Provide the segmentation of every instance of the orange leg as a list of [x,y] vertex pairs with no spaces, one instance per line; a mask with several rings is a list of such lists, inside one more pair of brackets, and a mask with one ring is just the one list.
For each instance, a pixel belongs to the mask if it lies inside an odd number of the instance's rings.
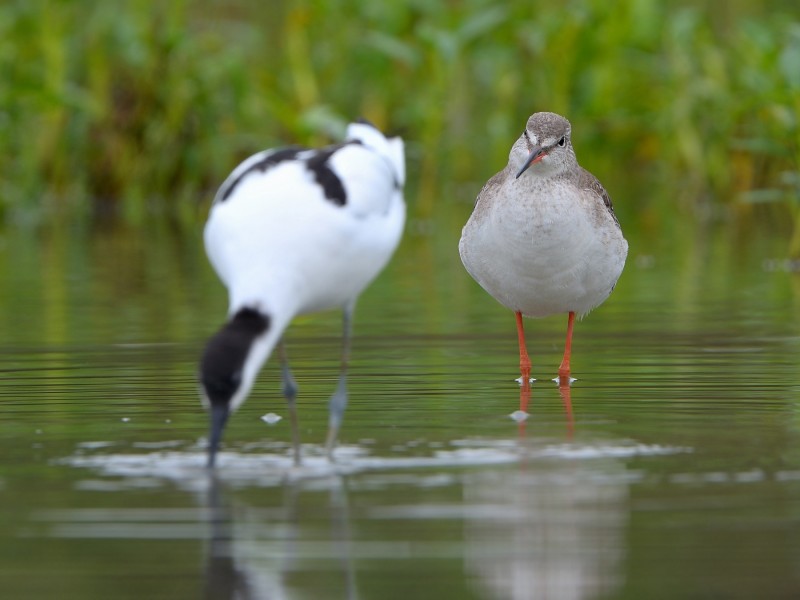
[[568,322],[566,338],[564,355],[558,372],[560,383],[569,383],[570,375],[570,362],[572,338],[575,316],[575,312],[570,310],[568,317]]
[[517,311],[515,314],[517,327],[519,346],[520,360],[521,384],[525,385],[529,383],[531,368],[531,362],[528,355],[526,347],[522,316],[521,312]]

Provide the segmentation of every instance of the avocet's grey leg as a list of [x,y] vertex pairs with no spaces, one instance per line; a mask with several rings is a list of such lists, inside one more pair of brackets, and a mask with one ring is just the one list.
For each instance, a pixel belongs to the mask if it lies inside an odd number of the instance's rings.
[[281,364],[282,388],[282,392],[286,400],[289,413],[292,439],[294,465],[299,466],[301,462],[298,419],[295,401],[298,389],[296,382],[289,366],[284,340],[279,341],[279,352]]
[[326,453],[330,461],[333,459],[333,451],[335,447],[339,431],[348,400],[347,387],[347,369],[349,365],[352,330],[352,319],[355,306],[355,302],[351,302],[343,308],[343,332],[341,366],[339,379],[336,389],[329,402],[329,426],[326,444]]

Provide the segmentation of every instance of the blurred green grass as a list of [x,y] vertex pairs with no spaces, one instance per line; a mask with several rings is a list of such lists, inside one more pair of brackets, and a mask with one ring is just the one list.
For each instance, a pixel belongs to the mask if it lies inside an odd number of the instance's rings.
[[202,220],[215,188],[242,158],[263,148],[286,143],[319,144],[337,138],[347,121],[361,115],[407,140],[410,181],[407,194],[413,218],[430,219],[445,205],[472,202],[482,182],[505,164],[509,148],[531,111],[552,110],[572,119],[579,159],[611,189],[619,215],[647,227],[667,228],[679,214],[696,220],[769,213],[779,229],[795,231],[789,252],[800,256],[800,11],[793,2],[691,2],[573,0],[555,4],[536,0],[436,2],[378,2],[318,0],[272,2],[199,0],[194,2],[8,0],[0,8],[0,218],[8,226],[111,220],[137,225],[160,219],[192,227]]

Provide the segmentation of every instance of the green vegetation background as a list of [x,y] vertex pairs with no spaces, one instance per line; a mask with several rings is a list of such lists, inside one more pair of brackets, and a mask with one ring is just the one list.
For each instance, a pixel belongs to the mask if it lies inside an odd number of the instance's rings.
[[362,0],[196,1],[5,1],[0,8],[0,221],[13,227],[111,220],[133,225],[165,220],[194,228],[201,222],[216,187],[240,160],[258,150],[287,143],[320,144],[339,138],[347,121],[362,115],[407,141],[409,179],[407,197],[412,218],[421,223],[442,211],[457,220],[469,212],[448,208],[472,203],[481,183],[505,164],[509,148],[531,112],[550,109],[572,119],[578,158],[607,184],[623,223],[644,231],[667,229],[684,220],[740,222],[762,217],[787,238],[787,254],[800,256],[800,13],[795,1],[664,2],[656,0],[543,2],[538,0],[366,2]]

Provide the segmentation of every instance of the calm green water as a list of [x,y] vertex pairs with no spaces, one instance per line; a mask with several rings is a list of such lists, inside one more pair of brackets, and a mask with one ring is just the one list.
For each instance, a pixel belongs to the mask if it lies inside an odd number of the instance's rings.
[[527,322],[534,375],[528,421],[519,424],[508,417],[520,404],[514,318],[486,296],[465,274],[457,258],[458,217],[451,224],[409,223],[409,235],[389,269],[364,296],[357,311],[351,397],[336,469],[321,460],[327,398],[337,378],[339,321],[334,313],[299,320],[291,330],[289,350],[299,385],[302,432],[308,467],[290,474],[287,420],[268,427],[259,417],[270,411],[285,416],[274,363],[268,363],[254,394],[229,425],[218,481],[209,480],[200,469],[206,421],[197,399],[193,370],[204,340],[225,315],[225,295],[205,261],[199,238],[166,231],[62,231],[40,236],[7,230],[0,239],[2,407],[0,430],[0,587],[7,598],[575,598],[794,598],[800,596],[800,330],[798,318],[799,279],[782,268],[785,240],[704,232],[669,243],[630,230],[631,257],[612,299],[576,326],[572,372],[579,379],[567,393],[549,382],[559,363],[565,318]]

